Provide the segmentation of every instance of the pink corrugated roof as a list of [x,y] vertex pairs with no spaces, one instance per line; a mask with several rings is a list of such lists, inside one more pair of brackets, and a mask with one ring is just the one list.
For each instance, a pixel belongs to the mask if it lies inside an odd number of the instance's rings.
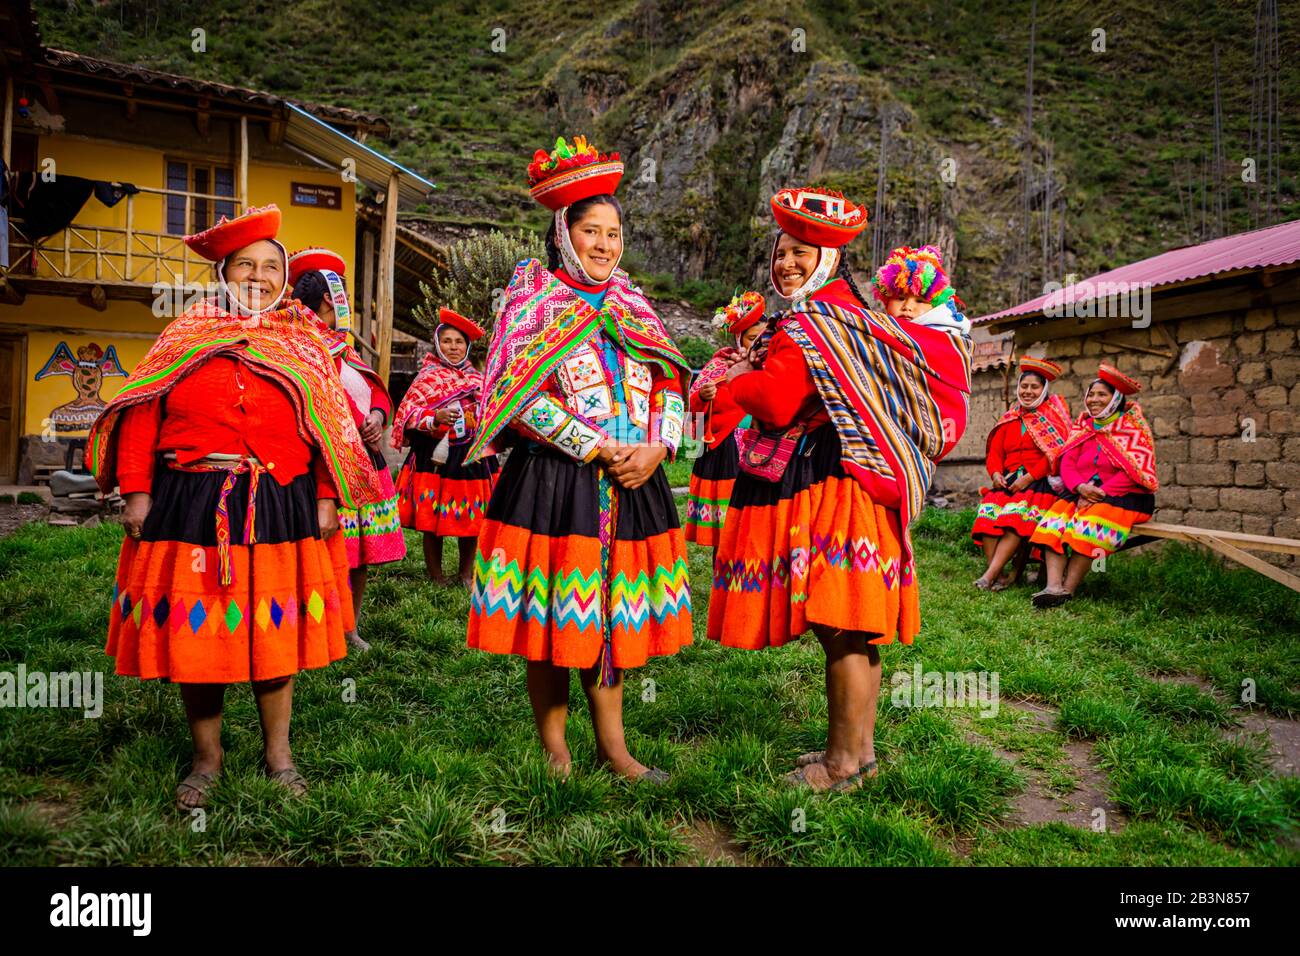
[[1054,295],[1053,304],[1063,306],[1076,301],[1082,302],[1092,297],[1089,287],[1094,287],[1099,283],[1149,285],[1155,290],[1170,284],[1237,270],[1283,265],[1300,261],[1300,219],[1260,229],[1211,240],[1197,245],[1178,248],[1089,277],[1056,293],[1048,293],[1002,311],[975,318],[976,325],[997,319],[1040,312]]

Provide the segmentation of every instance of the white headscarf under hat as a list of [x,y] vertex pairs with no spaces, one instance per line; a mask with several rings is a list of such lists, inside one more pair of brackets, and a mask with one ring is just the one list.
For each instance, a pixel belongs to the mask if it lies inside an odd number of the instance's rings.
[[[571,277],[582,283],[590,285],[602,285],[610,279],[598,280],[591,277],[584,268],[571,240],[567,219],[567,212],[570,207],[566,206],[556,210],[554,215],[556,239],[564,269]],[[624,250],[623,244],[620,243],[619,252],[611,268],[610,276],[618,265]]]

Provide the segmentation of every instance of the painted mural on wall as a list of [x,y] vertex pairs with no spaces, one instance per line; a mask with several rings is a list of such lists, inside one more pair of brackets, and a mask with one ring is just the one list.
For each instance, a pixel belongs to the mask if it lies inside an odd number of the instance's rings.
[[56,432],[76,432],[88,430],[105,407],[106,401],[100,394],[105,377],[124,377],[128,374],[119,360],[115,346],[111,344],[105,350],[94,341],[78,347],[75,358],[66,341],[60,341],[53,353],[35,377],[37,381],[56,376],[68,376],[74,395],[70,400],[51,409],[48,416],[49,426]]

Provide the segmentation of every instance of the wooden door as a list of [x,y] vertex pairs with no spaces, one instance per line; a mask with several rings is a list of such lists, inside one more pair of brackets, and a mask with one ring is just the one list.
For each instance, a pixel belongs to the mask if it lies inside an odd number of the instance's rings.
[[20,337],[0,337],[0,484],[11,484],[16,482],[18,467],[18,439],[22,427],[21,382],[24,339]]

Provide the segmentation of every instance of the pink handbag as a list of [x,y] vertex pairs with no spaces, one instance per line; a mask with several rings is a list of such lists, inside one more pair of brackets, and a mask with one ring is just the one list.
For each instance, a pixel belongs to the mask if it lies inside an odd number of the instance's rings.
[[798,444],[806,431],[806,426],[800,424],[783,431],[766,431],[751,427],[741,431],[738,436],[740,469],[751,476],[770,482],[780,482]]

